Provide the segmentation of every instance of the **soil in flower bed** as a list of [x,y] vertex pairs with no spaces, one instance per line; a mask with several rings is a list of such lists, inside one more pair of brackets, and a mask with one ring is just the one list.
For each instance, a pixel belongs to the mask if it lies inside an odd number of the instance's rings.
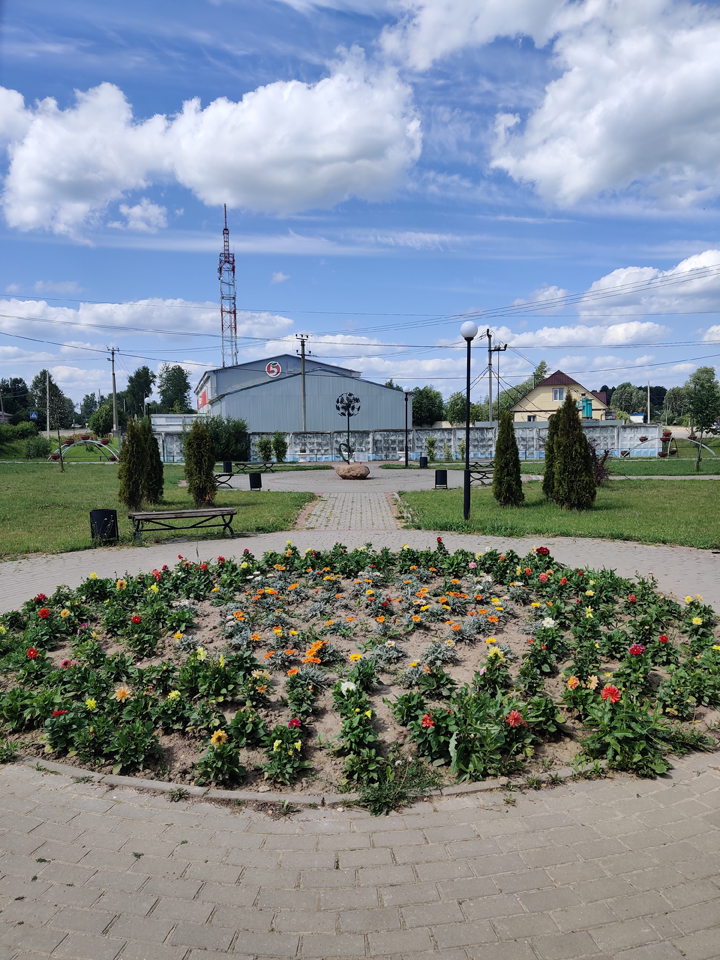
[[197,564],[179,557],[176,566],[114,581],[91,576],[75,591],[62,587],[50,598],[41,594],[0,619],[1,690],[0,715],[7,737],[3,757],[11,758],[13,750],[92,768],[172,781],[312,794],[348,790],[392,793],[402,778],[433,785],[508,775],[529,778],[582,757],[651,777],[670,767],[672,752],[714,748],[720,702],[720,650],[715,613],[696,596],[678,604],[657,592],[652,579],[629,582],[608,571],[565,569],[542,547],[522,559],[513,553],[447,552],[439,538],[434,550],[375,551],[371,548],[300,553],[289,542],[284,552]]

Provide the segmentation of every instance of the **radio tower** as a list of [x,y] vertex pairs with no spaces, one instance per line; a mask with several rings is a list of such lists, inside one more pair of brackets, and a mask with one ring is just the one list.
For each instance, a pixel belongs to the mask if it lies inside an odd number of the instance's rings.
[[235,254],[230,252],[226,204],[224,206],[223,251],[219,259],[218,273],[220,281],[221,326],[222,340],[222,367],[238,364],[235,265]]

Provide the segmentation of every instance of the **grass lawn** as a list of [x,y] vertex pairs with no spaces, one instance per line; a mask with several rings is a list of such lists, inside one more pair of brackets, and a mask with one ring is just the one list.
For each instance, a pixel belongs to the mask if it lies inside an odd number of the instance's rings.
[[[97,465],[70,466],[61,474],[59,464],[0,464],[0,557],[7,559],[31,553],[52,553],[83,549],[91,547],[89,511],[96,508],[117,509],[121,543],[132,544],[132,529],[125,510],[117,501],[117,466]],[[294,492],[220,490],[215,503],[219,506],[234,506],[239,509],[233,525],[236,532],[268,532],[293,528],[296,516],[305,504],[315,498],[313,494]],[[156,509],[191,509],[193,505],[186,488],[178,488],[177,483],[183,476],[183,465],[165,465],[165,501]],[[157,542],[180,534],[159,532],[143,534],[143,543]],[[221,530],[209,530],[205,536],[217,537]],[[187,535],[195,540],[202,535],[196,533]]]
[[660,481],[624,481],[611,482],[599,489],[594,509],[586,512],[564,511],[544,500],[540,483],[524,483],[525,503],[521,508],[502,508],[497,505],[489,488],[472,489],[472,516],[466,525],[462,519],[463,490],[404,492],[400,495],[414,517],[409,526],[418,529],[444,530],[506,536],[543,535],[592,537],[685,545],[707,549],[720,549],[720,488],[717,481],[678,481],[671,484]]
[[[607,463],[611,474],[627,476],[672,476],[695,475],[695,460],[683,456],[679,458],[665,459],[656,458],[652,459],[636,458],[629,460],[612,459]],[[713,476],[720,475],[720,455],[716,458],[704,451],[699,474]],[[543,475],[545,467],[544,461],[521,461],[521,473],[526,474]],[[452,462],[447,463],[437,462],[430,465],[429,469],[443,469],[459,471],[464,469],[464,463]],[[385,464],[380,469],[405,469],[403,465]],[[408,469],[420,469],[415,465],[411,465]]]

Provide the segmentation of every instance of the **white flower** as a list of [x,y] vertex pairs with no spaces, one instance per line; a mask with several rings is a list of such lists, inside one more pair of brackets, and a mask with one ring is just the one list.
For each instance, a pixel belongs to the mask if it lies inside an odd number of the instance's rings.
[[385,645],[388,647],[394,647],[395,645],[395,641],[390,640],[385,643]]
[[348,681],[342,682],[340,687],[341,693],[345,694],[356,690],[356,684],[352,682]]
[[542,626],[546,628],[553,628],[555,625],[555,620],[550,617],[545,617],[542,622]]

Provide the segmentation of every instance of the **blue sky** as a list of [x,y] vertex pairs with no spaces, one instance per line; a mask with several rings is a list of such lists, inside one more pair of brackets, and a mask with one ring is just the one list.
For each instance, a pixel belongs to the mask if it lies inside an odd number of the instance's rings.
[[[717,5],[653,0],[339,0],[256,2],[217,0],[100,4],[75,0],[5,0],[0,23],[0,376],[32,376],[46,365],[71,397],[110,387],[104,348],[120,347],[120,383],[140,363],[183,362],[194,380],[220,361],[217,259],[221,247],[222,203],[227,202],[237,269],[241,361],[295,349],[294,333],[308,333],[314,355],[408,387],[432,383],[446,395],[463,386],[463,355],[458,326],[469,315],[509,345],[500,366],[508,385],[523,379],[542,358],[594,389],[623,381],[680,384],[700,363],[720,364],[720,239],[717,235],[720,174],[720,11]],[[477,399],[487,393],[486,342],[478,339],[473,366]]]

